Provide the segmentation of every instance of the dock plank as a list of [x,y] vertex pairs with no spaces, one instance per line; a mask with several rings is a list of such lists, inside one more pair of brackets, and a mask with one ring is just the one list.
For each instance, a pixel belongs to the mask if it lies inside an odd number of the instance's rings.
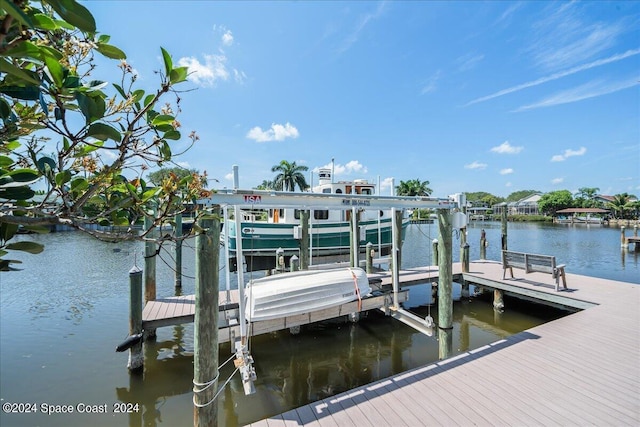
[[[472,262],[463,279],[488,287],[575,307],[583,310],[463,354],[389,377],[324,400],[351,403],[324,409],[330,413],[332,422],[340,421],[340,425],[374,426],[385,425],[533,425],[640,425],[640,285],[572,274],[567,266],[568,291],[557,292],[547,274],[533,273],[514,279],[502,279],[501,263],[485,260]],[[438,272],[432,266],[400,272],[403,286],[433,281]],[[316,403],[296,409],[297,413],[310,413]],[[460,263],[455,263],[453,275],[462,275]],[[369,415],[368,404],[380,409],[377,414]],[[385,274],[378,274],[385,285],[389,279]],[[300,425],[307,425],[307,420],[300,418]],[[254,425],[267,426],[264,420]],[[316,425],[313,419],[308,419],[309,425]]]

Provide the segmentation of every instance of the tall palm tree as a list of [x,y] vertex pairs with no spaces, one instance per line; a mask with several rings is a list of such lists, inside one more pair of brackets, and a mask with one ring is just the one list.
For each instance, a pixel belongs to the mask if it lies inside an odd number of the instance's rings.
[[396,191],[397,195],[402,196],[428,196],[432,193],[432,189],[428,187],[430,181],[422,181],[418,179],[414,179],[406,181],[400,181],[400,185],[396,186]]
[[274,179],[274,186],[276,190],[295,191],[295,187],[298,186],[302,192],[308,187],[308,185],[304,176],[303,172],[308,170],[308,166],[298,165],[294,162],[290,162],[283,160],[277,165],[272,167],[272,172],[278,172]]
[[627,193],[623,193],[614,195],[614,200],[607,204],[608,208],[614,211],[614,216],[619,219],[623,219],[632,212],[630,201],[630,195]]

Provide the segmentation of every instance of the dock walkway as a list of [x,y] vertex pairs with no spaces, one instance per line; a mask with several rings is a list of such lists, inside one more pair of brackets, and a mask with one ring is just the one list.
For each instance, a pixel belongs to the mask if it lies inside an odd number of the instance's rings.
[[[465,280],[534,298],[563,299],[560,304],[572,305],[583,310],[466,353],[396,375],[252,424],[253,427],[294,426],[346,426],[501,425],[581,425],[640,426],[640,285],[566,273],[569,291],[556,292],[551,275],[540,273],[516,274],[516,279],[502,280],[502,264],[490,261],[471,262],[470,272],[463,275]],[[435,272],[428,268],[402,271],[403,280],[413,277],[417,281],[431,278]],[[453,275],[461,274],[459,263],[454,266]]]

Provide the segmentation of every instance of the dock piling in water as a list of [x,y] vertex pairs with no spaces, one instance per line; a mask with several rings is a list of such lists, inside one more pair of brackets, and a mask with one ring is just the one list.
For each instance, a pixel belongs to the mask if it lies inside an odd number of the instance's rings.
[[[142,333],[142,313],[143,309],[142,296],[142,270],[135,265],[129,272],[130,290],[130,306],[129,329],[129,338]],[[144,357],[142,349],[142,340],[129,347],[128,369],[132,373],[137,373],[142,371],[144,362]]]
[[452,287],[452,216],[448,209],[438,209],[437,212],[438,217],[439,235],[438,243],[439,247],[439,261],[438,265],[439,269],[438,290],[438,327],[442,329],[449,329],[453,327],[453,310]]
[[[217,411],[218,405],[214,398],[218,387],[218,318],[219,296],[219,244],[220,232],[219,219],[202,219],[199,224],[203,231],[196,236],[196,272],[195,295],[194,340],[194,376],[193,381],[194,427],[217,425]],[[218,212],[217,208],[214,213]]]
[[178,212],[175,216],[175,278],[175,288],[182,288],[182,232],[182,214]]
[[486,257],[486,248],[488,245],[488,243],[486,239],[486,233],[484,229],[481,230],[480,245],[480,259],[485,261]]

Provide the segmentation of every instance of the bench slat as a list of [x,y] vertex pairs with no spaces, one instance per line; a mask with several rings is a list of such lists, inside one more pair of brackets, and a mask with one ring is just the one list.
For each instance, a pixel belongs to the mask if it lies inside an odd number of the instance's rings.
[[562,279],[565,290],[566,288],[566,281],[564,269],[566,264],[556,265],[555,256],[515,252],[502,250],[503,275],[503,279],[505,278],[506,270],[509,269],[513,278],[513,268],[523,269],[526,273],[535,272],[539,272],[552,274],[556,282],[556,292],[558,289],[560,277]]

